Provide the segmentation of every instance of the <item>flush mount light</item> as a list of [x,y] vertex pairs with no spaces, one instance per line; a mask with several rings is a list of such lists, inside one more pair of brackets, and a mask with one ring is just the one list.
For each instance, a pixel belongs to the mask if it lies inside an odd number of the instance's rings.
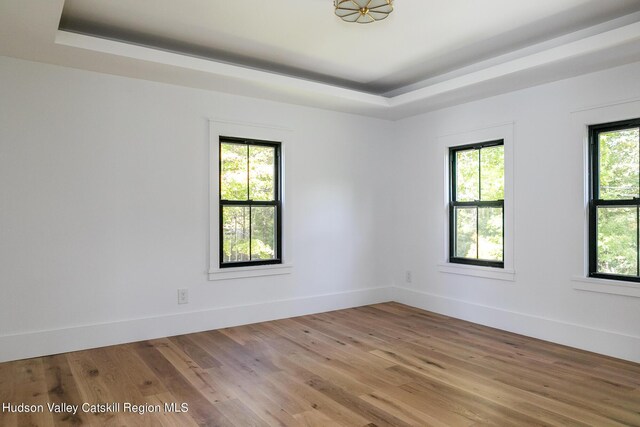
[[335,12],[340,18],[347,22],[368,23],[385,19],[393,10],[393,0],[334,0]]

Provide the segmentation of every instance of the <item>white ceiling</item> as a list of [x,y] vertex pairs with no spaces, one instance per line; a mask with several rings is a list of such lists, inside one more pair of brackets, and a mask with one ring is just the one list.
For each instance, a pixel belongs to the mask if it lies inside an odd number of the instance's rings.
[[364,25],[344,23],[333,14],[332,0],[247,0],[227,2],[209,0],[0,0],[0,54],[14,57],[125,76],[319,107],[390,119],[396,119],[458,103],[640,60],[640,0],[537,0],[533,2],[506,0],[395,0],[395,11],[385,21]]
[[69,30],[205,56],[211,58],[379,94],[390,92],[449,71],[581,29],[639,10],[640,4],[637,0],[445,0],[395,0],[395,10],[387,20],[367,25],[348,25],[333,14],[332,0],[245,0],[239,1],[163,0],[66,0],[60,27]]

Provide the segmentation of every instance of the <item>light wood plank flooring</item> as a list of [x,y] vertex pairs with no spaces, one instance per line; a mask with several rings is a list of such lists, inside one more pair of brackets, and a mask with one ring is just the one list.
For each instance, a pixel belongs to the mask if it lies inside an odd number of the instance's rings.
[[[390,303],[117,346],[0,364],[0,403],[44,405],[44,413],[0,413],[0,426],[94,425],[99,426],[266,426],[480,426],[588,425],[603,426],[640,425],[640,365],[540,341],[419,310],[395,303]],[[47,403],[118,403],[122,406],[118,412],[65,414],[48,412]],[[163,412],[141,415],[123,410],[123,403],[159,405],[188,403],[188,413]]]

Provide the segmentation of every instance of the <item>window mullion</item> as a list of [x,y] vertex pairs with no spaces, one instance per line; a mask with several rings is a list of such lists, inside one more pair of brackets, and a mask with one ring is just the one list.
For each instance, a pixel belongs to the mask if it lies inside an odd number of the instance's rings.
[[218,238],[219,242],[218,241],[219,261],[221,266],[224,262],[224,223],[223,225],[224,217],[224,212],[222,200],[222,178],[223,174],[222,165],[222,141],[219,141],[218,146],[218,197],[219,203],[218,216],[218,230],[219,234]]
[[457,152],[455,151],[450,151],[451,160],[450,158],[451,164],[451,171],[450,194],[450,199],[455,202],[457,199],[457,164],[456,160]]
[[593,137],[591,142],[593,146],[593,153],[594,155],[592,160],[593,164],[593,182],[594,188],[592,193],[592,197],[596,200],[600,200],[600,154],[599,139],[599,135],[597,132]]
[[476,259],[479,259],[479,243],[480,239],[479,232],[479,208],[480,207],[476,206]]
[[640,206],[636,206],[636,276],[640,276],[640,247],[638,246],[638,242],[640,242]]
[[482,200],[481,187],[482,178],[481,177],[481,152],[483,151],[480,149],[482,148],[478,149],[478,200],[480,201]]
[[599,197],[599,170],[598,166],[599,156],[599,148],[596,143],[597,134],[592,128],[589,132],[589,147],[590,151],[589,155],[590,177],[589,223],[588,227],[589,233],[588,240],[589,250],[588,269],[589,275],[597,273],[597,222],[597,206],[596,202]]
[[247,144],[247,198],[249,209],[249,246],[248,261],[252,261],[252,208],[251,204],[250,183],[250,146],[251,145]]
[[251,262],[252,258],[252,205],[250,205],[249,208],[249,259]]
[[453,202],[450,202],[449,207],[449,257],[450,259],[454,257],[456,252],[455,245],[455,241],[454,237],[456,233],[455,228],[456,228],[455,209]]
[[633,199],[624,199],[596,200],[592,200],[593,206],[598,207],[602,206],[625,207],[631,207],[640,205],[640,198],[635,198]]
[[[478,202],[482,201],[482,193],[481,195],[482,185],[481,187],[482,179],[481,156],[482,150],[480,147],[478,150]],[[479,223],[479,206],[476,206],[476,259],[481,259],[479,258],[480,246]]]
[[249,145],[248,143],[246,147],[247,151],[247,174],[246,172],[247,178],[247,200],[251,200],[250,193],[250,169],[249,150]]
[[478,201],[458,202],[454,201],[450,202],[451,205],[457,207],[482,207],[480,208],[489,207],[504,207],[504,200],[492,200],[490,201]]
[[457,151],[450,149],[449,152],[450,177],[449,186],[449,258],[451,259],[455,257],[457,249],[456,250],[457,221],[455,207],[455,202],[457,198],[457,163],[456,161]]
[[502,214],[502,262],[505,262],[505,237],[504,239],[505,233],[505,216],[504,201],[501,208]]

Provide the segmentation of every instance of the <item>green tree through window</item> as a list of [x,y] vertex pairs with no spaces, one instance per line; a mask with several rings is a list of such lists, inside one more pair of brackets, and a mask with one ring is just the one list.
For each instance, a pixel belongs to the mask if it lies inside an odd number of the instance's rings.
[[281,208],[280,193],[280,144],[275,142],[248,140],[224,137],[220,139],[220,267],[272,264],[281,262],[280,212]]
[[627,121],[590,126],[591,199],[589,206],[590,251],[589,276],[615,279],[640,281],[638,227],[640,211],[640,119]]
[[450,178],[450,262],[500,267],[504,267],[504,237],[504,145],[503,140],[450,148],[451,173]]

